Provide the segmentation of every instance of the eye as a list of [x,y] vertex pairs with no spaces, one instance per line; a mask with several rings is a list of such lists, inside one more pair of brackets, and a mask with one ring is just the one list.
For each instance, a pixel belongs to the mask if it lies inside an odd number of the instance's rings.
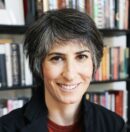
[[60,62],[64,60],[63,57],[59,56],[55,56],[50,59],[52,62]]
[[78,55],[77,58],[79,60],[86,60],[88,57],[88,55],[80,54],[82,55]]

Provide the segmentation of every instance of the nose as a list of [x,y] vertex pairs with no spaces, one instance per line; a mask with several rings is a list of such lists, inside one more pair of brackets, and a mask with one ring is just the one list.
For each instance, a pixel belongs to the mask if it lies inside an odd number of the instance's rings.
[[62,75],[64,78],[65,79],[68,81],[73,81],[76,76],[76,67],[74,63],[75,62],[71,62],[67,63],[64,67]]

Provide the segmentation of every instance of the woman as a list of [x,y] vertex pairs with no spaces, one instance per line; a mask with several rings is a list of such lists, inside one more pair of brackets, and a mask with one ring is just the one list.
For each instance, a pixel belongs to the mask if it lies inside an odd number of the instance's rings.
[[29,61],[30,67],[38,86],[31,100],[24,107],[14,111],[0,119],[0,132],[65,132],[125,132],[125,124],[122,118],[110,111],[100,106],[85,100],[85,93],[87,90],[94,74],[100,64],[101,59],[103,55],[103,44],[102,39],[92,19],[86,14],[78,11],[74,9],[62,9],[60,10],[55,10],[46,12],[43,16],[30,27],[27,33],[25,41],[25,47]]

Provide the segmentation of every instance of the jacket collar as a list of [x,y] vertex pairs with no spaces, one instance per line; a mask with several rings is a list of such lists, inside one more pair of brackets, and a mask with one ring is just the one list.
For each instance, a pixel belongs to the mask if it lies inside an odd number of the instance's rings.
[[[41,95],[41,92],[44,93],[41,91],[38,91],[40,92],[36,94],[32,97],[31,101],[30,101],[25,109],[25,111],[24,115],[28,122],[28,125],[27,126],[23,128],[21,132],[48,132],[47,125],[47,110],[44,99],[42,98],[44,97],[42,93]],[[87,132],[89,129],[89,132],[93,132],[93,117],[92,117],[93,115],[91,110],[92,106],[90,102],[86,101],[86,98],[84,94],[82,101],[81,110],[83,112],[83,116],[82,118],[83,120],[84,132]]]

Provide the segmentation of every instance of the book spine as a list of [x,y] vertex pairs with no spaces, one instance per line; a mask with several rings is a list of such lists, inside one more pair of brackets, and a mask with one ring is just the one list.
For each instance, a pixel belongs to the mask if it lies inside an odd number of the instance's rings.
[[6,74],[7,76],[6,69],[6,60],[5,51],[3,43],[1,46],[0,44],[0,83],[1,87],[6,87],[7,85],[7,77]]
[[115,111],[118,115],[123,116],[123,91],[115,91]]
[[76,1],[76,6],[79,11],[84,12],[85,12],[85,0],[79,0],[81,1]]
[[11,87],[13,85],[12,76],[12,67],[11,54],[11,44],[10,43],[6,43],[5,45],[4,43],[5,50],[6,60],[6,64],[7,78],[7,83],[8,87]]
[[49,0],[43,0],[43,12],[45,12],[49,10]]
[[25,63],[24,67],[25,66],[24,70],[25,68],[25,82],[26,86],[34,84],[33,83],[33,81],[32,74],[29,67],[29,62],[28,58],[24,57],[24,62],[25,60],[24,65]]
[[58,9],[65,8],[66,8],[66,0],[57,0]]
[[43,0],[36,0],[36,17],[39,18],[43,13]]
[[115,0],[110,0],[110,7],[109,5],[110,15],[109,17],[110,21],[110,28],[114,28],[115,26]]
[[105,21],[104,19],[105,23],[105,28],[110,28],[110,9],[109,11],[110,7],[109,9],[110,5],[110,1],[108,0],[104,0],[104,17]]
[[105,27],[105,20],[104,17],[105,19],[104,8],[104,1],[102,1],[94,0],[94,20],[97,26],[97,27],[101,29]]
[[119,28],[119,0],[115,0],[115,4],[116,2],[115,7],[115,28]]
[[25,84],[25,73],[24,64],[25,66],[24,61],[24,55],[23,48],[23,44],[18,44],[19,48],[20,62],[20,74],[21,72],[20,77],[21,80],[20,81],[21,86],[24,86]]
[[57,0],[53,1],[55,0],[49,0],[49,10],[55,9],[59,8],[56,6],[58,5]]
[[36,13],[36,5],[35,0],[28,0],[27,3],[27,13],[25,19],[26,25],[28,25],[35,21]]
[[20,77],[20,73],[21,75],[20,70],[20,58],[19,51],[19,47],[17,43],[11,43],[11,49],[12,63],[12,73],[13,77],[12,75],[13,81],[13,85],[17,86],[20,85],[20,79],[21,81]]
[[119,29],[124,29],[124,22],[126,15],[124,18],[125,6],[125,0],[119,0]]
[[93,10],[92,0],[85,0],[85,9],[87,14],[91,17],[92,17],[92,11],[93,13],[92,8]]
[[125,0],[125,9],[124,22],[124,29],[128,29],[128,25],[129,19],[128,21],[129,15],[129,0]]

